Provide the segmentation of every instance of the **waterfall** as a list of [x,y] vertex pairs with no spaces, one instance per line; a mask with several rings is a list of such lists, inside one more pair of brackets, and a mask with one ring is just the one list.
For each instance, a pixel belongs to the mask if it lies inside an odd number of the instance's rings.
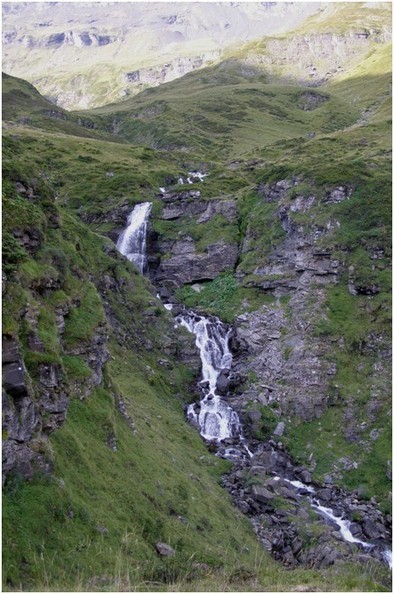
[[137,204],[131,212],[127,220],[127,226],[120,236],[117,243],[117,247],[121,254],[134,263],[142,275],[146,268],[146,235],[149,215],[152,207],[152,203],[146,201],[145,203]]
[[220,441],[233,437],[241,437],[242,430],[239,418],[236,412],[222,400],[216,392],[218,378],[222,370],[229,370],[232,362],[232,356],[228,345],[231,329],[227,328],[218,318],[209,318],[190,312],[176,317],[178,322],[196,336],[196,344],[199,350],[202,363],[202,372],[203,380],[199,383],[208,390],[206,395],[199,404],[191,404],[187,410],[188,418],[198,424],[202,437],[209,441]]
[[[188,419],[198,426],[201,436],[206,440],[219,444],[218,455],[233,461],[238,461],[253,456],[243,435],[241,423],[237,413],[218,394],[218,380],[224,370],[230,371],[232,363],[232,355],[228,346],[232,328],[222,323],[217,317],[206,317],[190,311],[176,315],[176,322],[195,335],[202,363],[202,379],[200,386],[205,395],[200,402],[189,405],[187,412]],[[147,202],[136,205],[127,219],[127,226],[119,238],[117,245],[118,250],[135,264],[142,275],[146,268],[146,236],[149,215],[153,204]],[[351,522],[342,515],[338,517],[331,508],[323,506],[316,497],[315,489],[296,480],[283,479],[296,488],[298,496],[306,496],[311,506],[318,514],[337,526],[344,541],[357,544],[367,550],[372,550],[378,545],[368,543],[355,537],[350,530]],[[378,552],[388,565],[392,567],[392,550],[386,546]],[[198,172],[189,172],[202,181],[204,176]],[[172,310],[173,304],[164,304],[165,309]],[[273,480],[279,480],[278,476]]]

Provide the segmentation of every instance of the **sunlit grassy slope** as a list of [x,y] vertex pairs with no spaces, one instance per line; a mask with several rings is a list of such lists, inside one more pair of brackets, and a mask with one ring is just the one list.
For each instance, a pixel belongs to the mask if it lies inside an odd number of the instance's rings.
[[266,83],[262,74],[257,73],[253,81],[242,76],[242,64],[236,61],[229,61],[198,73],[192,73],[175,82],[142,93],[133,100],[95,110],[90,114],[99,117],[104,127],[109,130],[116,129],[119,135],[131,141],[155,148],[180,149],[206,155],[218,155],[230,158],[247,154],[251,149],[266,146],[278,140],[305,136],[310,132],[331,131],[342,128],[355,122],[358,113],[342,100],[319,89],[312,92],[322,99],[319,109],[306,112],[302,106],[302,95],[306,90],[295,86]]

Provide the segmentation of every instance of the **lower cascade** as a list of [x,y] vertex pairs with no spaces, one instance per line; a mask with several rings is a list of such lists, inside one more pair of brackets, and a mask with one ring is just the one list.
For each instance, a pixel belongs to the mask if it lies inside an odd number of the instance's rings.
[[142,275],[145,271],[146,267],[146,237],[148,221],[152,205],[151,201],[135,205],[127,220],[127,227],[120,236],[117,243],[117,247],[121,254],[134,263]]
[[232,356],[228,345],[231,332],[231,328],[227,327],[217,318],[209,318],[190,312],[176,316],[176,320],[196,336],[196,344],[200,353],[202,364],[202,374],[203,378],[200,384],[201,388],[207,392],[199,404],[194,403],[189,406],[187,412],[188,418],[197,425],[203,438],[209,441],[217,440],[218,441],[242,435],[241,424],[237,413],[220,398],[216,391],[218,378],[223,370],[231,370]]

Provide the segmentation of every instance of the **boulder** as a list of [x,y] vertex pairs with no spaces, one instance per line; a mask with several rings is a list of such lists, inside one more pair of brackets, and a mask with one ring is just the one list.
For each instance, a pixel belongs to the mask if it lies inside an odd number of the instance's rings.
[[269,492],[265,487],[257,485],[253,485],[251,488],[251,495],[255,501],[262,503],[269,503],[274,497],[273,493]]
[[160,556],[165,557],[171,557],[175,555],[175,550],[169,545],[165,543],[160,542],[156,542],[156,550]]
[[216,391],[221,395],[225,394],[228,390],[230,384],[229,375],[229,370],[225,369],[222,369],[219,374],[216,384]]
[[283,422],[279,422],[276,427],[273,433],[274,436],[278,436],[280,437],[283,435],[285,427],[285,423]]
[[317,498],[322,501],[324,502],[328,502],[331,501],[332,497],[332,493],[330,489],[328,488],[322,488],[324,489],[319,489],[316,493]]
[[312,476],[310,472],[307,470],[305,469],[301,471],[299,475],[301,481],[306,484],[310,484],[312,481]]
[[384,537],[386,532],[383,524],[377,521],[374,521],[368,518],[362,522],[362,530],[365,535],[371,540],[380,538]]

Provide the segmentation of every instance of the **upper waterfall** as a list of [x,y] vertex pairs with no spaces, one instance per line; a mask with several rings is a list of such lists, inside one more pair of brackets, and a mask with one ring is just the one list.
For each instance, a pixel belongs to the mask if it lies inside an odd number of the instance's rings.
[[127,220],[127,226],[120,236],[117,243],[117,247],[119,251],[135,264],[141,274],[143,274],[146,268],[146,236],[148,220],[152,206],[152,202],[144,202],[136,205],[130,214]]

